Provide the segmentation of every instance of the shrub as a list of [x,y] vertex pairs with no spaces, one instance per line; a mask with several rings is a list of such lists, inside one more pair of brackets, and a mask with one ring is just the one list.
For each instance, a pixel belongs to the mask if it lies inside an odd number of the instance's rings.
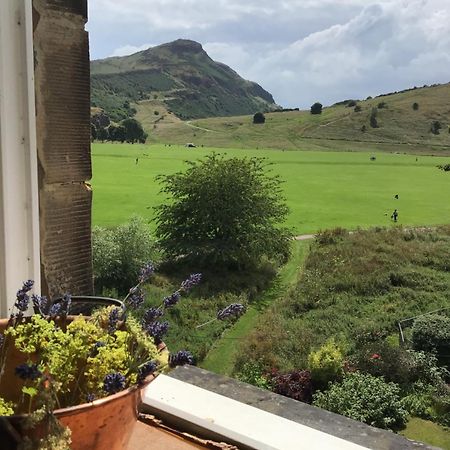
[[313,351],[309,354],[308,359],[309,368],[311,372],[311,376],[314,384],[321,387],[325,387],[330,381],[334,381],[339,378],[342,374],[344,359],[344,355],[333,339],[330,339],[316,351]]
[[419,104],[416,102],[415,101],[412,105],[412,109],[416,111],[419,109]]
[[187,171],[158,177],[163,185],[162,191],[172,197],[170,203],[156,207],[157,235],[169,258],[188,261],[203,267],[242,269],[257,266],[266,258],[284,262],[290,253],[290,233],[285,229],[279,227],[279,223],[285,220],[288,210],[281,193],[281,180],[276,176],[268,175],[266,160],[259,158],[229,158],[212,153],[201,161],[189,162],[190,166]]
[[432,134],[438,135],[440,134],[440,130],[442,127],[440,122],[438,121],[433,121],[431,124],[430,130]]
[[450,163],[445,164],[436,166],[441,170],[446,171],[450,171]]
[[401,403],[399,395],[401,389],[394,383],[387,383],[381,378],[375,377],[371,375],[354,372],[346,375],[342,382],[332,383],[327,391],[323,392],[319,392],[314,395],[314,405],[348,417],[380,428],[395,429],[404,425],[407,417],[407,413]]
[[323,105],[321,103],[317,102],[312,105],[310,110],[311,114],[321,114],[322,112]]
[[363,125],[361,128],[361,132],[363,132],[363,133],[367,131],[367,129],[366,125]]
[[236,374],[236,376],[239,380],[250,384],[260,388],[267,389],[271,388],[272,384],[268,377],[263,373],[262,365],[256,362],[246,362],[242,367],[239,373]]
[[359,105],[356,105],[354,108],[354,112],[360,112],[362,109],[363,108]]
[[387,106],[386,102],[382,102],[378,103],[377,107],[378,109],[382,109],[386,107]]
[[343,237],[347,235],[348,233],[346,229],[339,227],[333,228],[335,229],[319,230],[315,237],[315,241],[320,245],[324,245],[335,244],[340,241],[341,241]]
[[376,376],[383,376],[385,380],[394,382],[406,388],[411,384],[419,381],[436,385],[443,384],[443,378],[446,374],[444,370],[439,368],[437,359],[432,355],[426,354],[422,352],[416,352],[399,347],[395,347],[385,342],[373,342],[365,345],[352,355],[349,360],[351,364],[363,372]]
[[256,124],[264,124],[266,119],[265,118],[264,114],[260,112],[257,112],[253,117],[253,123]]
[[347,107],[355,107],[357,103],[356,102],[355,100],[349,100],[347,103]]
[[302,370],[298,371],[295,371],[284,373],[273,372],[271,382],[273,386],[272,390],[276,393],[303,402],[310,403],[312,396],[312,390],[311,373],[307,370]]
[[412,328],[412,341],[414,349],[429,352],[435,352],[439,355],[450,355],[450,318],[444,315],[432,314],[427,314],[416,319]]
[[140,268],[149,260],[155,261],[159,258],[155,242],[148,227],[142,218],[136,216],[131,218],[130,222],[112,229],[108,229],[100,227],[93,227],[92,236],[94,283],[96,292],[100,293],[105,289],[117,288],[120,293],[125,293],[134,282],[138,276]]

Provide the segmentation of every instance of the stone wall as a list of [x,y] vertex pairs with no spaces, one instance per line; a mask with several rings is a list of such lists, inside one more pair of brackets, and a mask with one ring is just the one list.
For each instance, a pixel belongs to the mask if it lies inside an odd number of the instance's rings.
[[68,292],[77,295],[92,295],[91,207],[92,194],[88,181],[91,177],[90,138],[90,78],[88,33],[84,30],[87,19],[87,0],[33,0],[33,33],[35,68],[37,148],[38,149],[42,292],[52,297]]

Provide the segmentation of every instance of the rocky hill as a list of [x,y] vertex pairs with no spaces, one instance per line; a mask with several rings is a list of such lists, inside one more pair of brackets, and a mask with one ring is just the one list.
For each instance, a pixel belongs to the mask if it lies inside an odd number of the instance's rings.
[[181,119],[190,119],[207,117],[228,116],[270,111],[278,109],[271,94],[256,83],[242,79],[234,70],[224,64],[213,61],[198,42],[180,39],[173,42],[157,46],[128,56],[91,61],[91,103],[93,107],[101,108],[114,120],[119,120],[134,114],[141,103],[155,103],[149,106],[159,113],[161,106]]

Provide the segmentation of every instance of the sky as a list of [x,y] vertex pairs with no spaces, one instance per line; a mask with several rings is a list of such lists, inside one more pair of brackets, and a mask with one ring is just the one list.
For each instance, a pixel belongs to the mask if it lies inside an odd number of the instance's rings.
[[212,59],[227,64],[244,78],[258,83],[272,94],[280,106],[307,108],[317,100],[325,106],[344,99],[360,99],[406,88],[450,81],[450,0],[169,0],[89,0],[89,24],[91,59],[125,55],[180,38],[194,40],[200,43]]

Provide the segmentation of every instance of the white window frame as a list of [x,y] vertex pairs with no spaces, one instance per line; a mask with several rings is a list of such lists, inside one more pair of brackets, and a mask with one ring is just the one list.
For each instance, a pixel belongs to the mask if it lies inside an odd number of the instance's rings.
[[32,0],[0,0],[0,317],[7,317],[15,300],[15,294],[25,279],[35,280],[35,292],[40,292],[40,264],[38,182],[36,136],[33,41]]

